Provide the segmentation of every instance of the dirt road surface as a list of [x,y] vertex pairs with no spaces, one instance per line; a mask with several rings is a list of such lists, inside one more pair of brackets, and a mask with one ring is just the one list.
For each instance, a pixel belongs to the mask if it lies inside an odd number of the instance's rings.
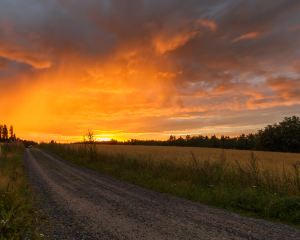
[[104,176],[95,172],[71,164],[37,149],[27,149],[25,155],[25,161],[32,186],[38,194],[40,201],[40,207],[48,218],[48,222],[43,229],[47,238],[52,239],[125,239],[154,240],[167,239],[171,240],[182,239],[213,240],[294,240],[300,240],[300,230],[281,224],[276,224],[261,220],[243,217],[232,213],[174,197],[148,190]]

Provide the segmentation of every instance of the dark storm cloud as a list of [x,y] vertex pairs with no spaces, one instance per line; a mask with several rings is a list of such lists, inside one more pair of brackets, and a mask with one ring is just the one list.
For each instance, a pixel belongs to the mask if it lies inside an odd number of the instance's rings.
[[[242,57],[252,58],[259,57],[267,58],[269,54],[276,54],[276,50],[283,54],[298,43],[290,38],[299,36],[299,32],[289,33],[283,30],[300,20],[298,13],[300,2],[295,0],[283,1],[201,1],[189,0],[185,1],[169,0],[165,1],[133,0],[118,1],[114,0],[106,0],[70,1],[66,0],[48,1],[36,1],[4,0],[0,2],[1,24],[1,41],[12,41],[14,45],[32,51],[49,51],[47,57],[54,58],[64,52],[68,51],[78,54],[87,55],[101,55],[119,45],[147,44],[154,35],[161,31],[175,32],[183,28],[187,28],[199,19],[212,19],[218,24],[218,33],[205,33],[198,36],[190,42],[182,49],[178,49],[178,57],[186,57],[192,61],[198,62],[202,60],[213,61],[228,61],[232,62],[241,61]],[[251,43],[240,42],[232,45],[233,40],[250,32],[257,32],[261,34],[261,38]],[[189,50],[194,52],[191,57]]]

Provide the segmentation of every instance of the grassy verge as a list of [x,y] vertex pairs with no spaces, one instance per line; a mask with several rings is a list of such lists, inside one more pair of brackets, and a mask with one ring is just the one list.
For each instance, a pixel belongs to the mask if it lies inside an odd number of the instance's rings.
[[228,164],[225,153],[221,155],[219,161],[213,161],[201,160],[201,157],[191,154],[191,159],[190,164],[184,165],[178,165],[164,161],[151,161],[144,159],[138,159],[130,158],[124,155],[111,155],[96,151],[95,145],[88,144],[84,147],[75,148],[67,145],[53,144],[42,144],[42,148],[54,153],[69,161],[100,172],[156,191],[168,193],[184,198],[227,209],[253,216],[269,219],[300,226],[300,163],[295,164],[292,172],[287,172],[283,167],[282,172],[274,172],[260,169],[258,162],[254,154],[247,165],[241,166],[238,162],[235,164]]
[[0,163],[0,239],[41,239],[42,236],[37,233],[37,216],[34,210],[32,196],[27,184],[27,181],[22,161],[23,153],[23,146],[19,144],[2,144],[1,146]]

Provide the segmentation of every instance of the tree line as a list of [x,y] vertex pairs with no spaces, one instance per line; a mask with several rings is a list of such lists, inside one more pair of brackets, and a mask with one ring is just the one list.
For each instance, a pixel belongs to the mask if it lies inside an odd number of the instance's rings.
[[8,128],[6,124],[2,125],[1,123],[0,125],[0,142],[3,142],[16,141],[17,137],[16,139],[16,136],[14,132],[14,129],[12,125]]
[[[283,152],[300,152],[300,118],[296,116],[291,117],[287,117],[281,122],[266,126],[265,128],[251,134],[242,134],[236,137],[223,136],[217,137],[216,135],[210,136],[202,136],[204,135],[192,136],[188,135],[184,137],[178,137],[171,135],[167,141],[143,140],[132,139],[122,144],[137,145],[149,145],[172,146],[182,146],[199,147],[220,148],[229,149],[252,150],[274,151]],[[120,144],[120,143],[112,139],[111,144]]]

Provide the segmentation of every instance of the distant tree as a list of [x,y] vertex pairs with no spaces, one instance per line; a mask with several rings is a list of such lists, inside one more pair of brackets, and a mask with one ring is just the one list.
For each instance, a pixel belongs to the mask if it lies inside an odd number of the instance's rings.
[[172,142],[175,141],[176,141],[176,136],[170,135],[172,136],[170,136],[168,141]]
[[84,138],[88,140],[84,143],[87,143],[86,146],[88,152],[89,160],[91,161],[95,161],[97,157],[96,145],[94,139],[94,134],[92,130],[88,130],[88,131],[85,137]]
[[248,139],[245,134],[240,135],[237,139],[237,148],[243,150],[249,149],[248,148]]
[[14,130],[12,124],[9,129],[9,136],[10,134],[9,138],[10,140],[14,140]]
[[291,117],[286,117],[283,121],[279,123],[279,127],[281,135],[283,139],[282,144],[282,150],[284,151],[299,152],[300,150],[300,118],[298,117],[295,116]]
[[258,131],[259,143],[259,147],[263,150],[277,151],[294,152],[300,152],[300,118],[296,116],[287,117],[281,122],[277,124],[269,125],[262,130]]
[[210,138],[211,146],[209,147],[214,147],[215,148],[219,147],[219,139],[214,135]]
[[4,125],[2,131],[2,139],[5,141],[9,140],[8,139],[8,130],[6,125]]
[[[176,146],[210,147],[218,148],[237,149],[262,150],[271,151],[300,152],[300,118],[296,116],[287,117],[281,122],[266,126],[264,129],[260,130],[256,133],[246,135],[242,134],[237,137],[222,136],[218,137],[214,135],[210,137],[201,135],[195,136],[190,136],[188,135],[184,138],[181,137],[177,138],[175,136],[171,135],[167,141],[145,140],[141,140],[133,139],[123,144],[142,145],[153,145]],[[117,141],[112,144],[122,144],[118,142]],[[86,139],[91,139],[88,134]]]
[[93,143],[94,141],[94,134],[92,130],[88,130],[88,131],[86,135],[87,139],[89,143]]
[[256,134],[250,134],[248,135],[247,136],[247,149],[257,149],[258,141],[258,135]]
[[180,136],[176,141],[176,144],[180,146],[186,145],[184,144],[187,142],[185,142],[184,138]]
[[186,135],[186,140],[187,142],[191,140],[191,136],[190,135]]

